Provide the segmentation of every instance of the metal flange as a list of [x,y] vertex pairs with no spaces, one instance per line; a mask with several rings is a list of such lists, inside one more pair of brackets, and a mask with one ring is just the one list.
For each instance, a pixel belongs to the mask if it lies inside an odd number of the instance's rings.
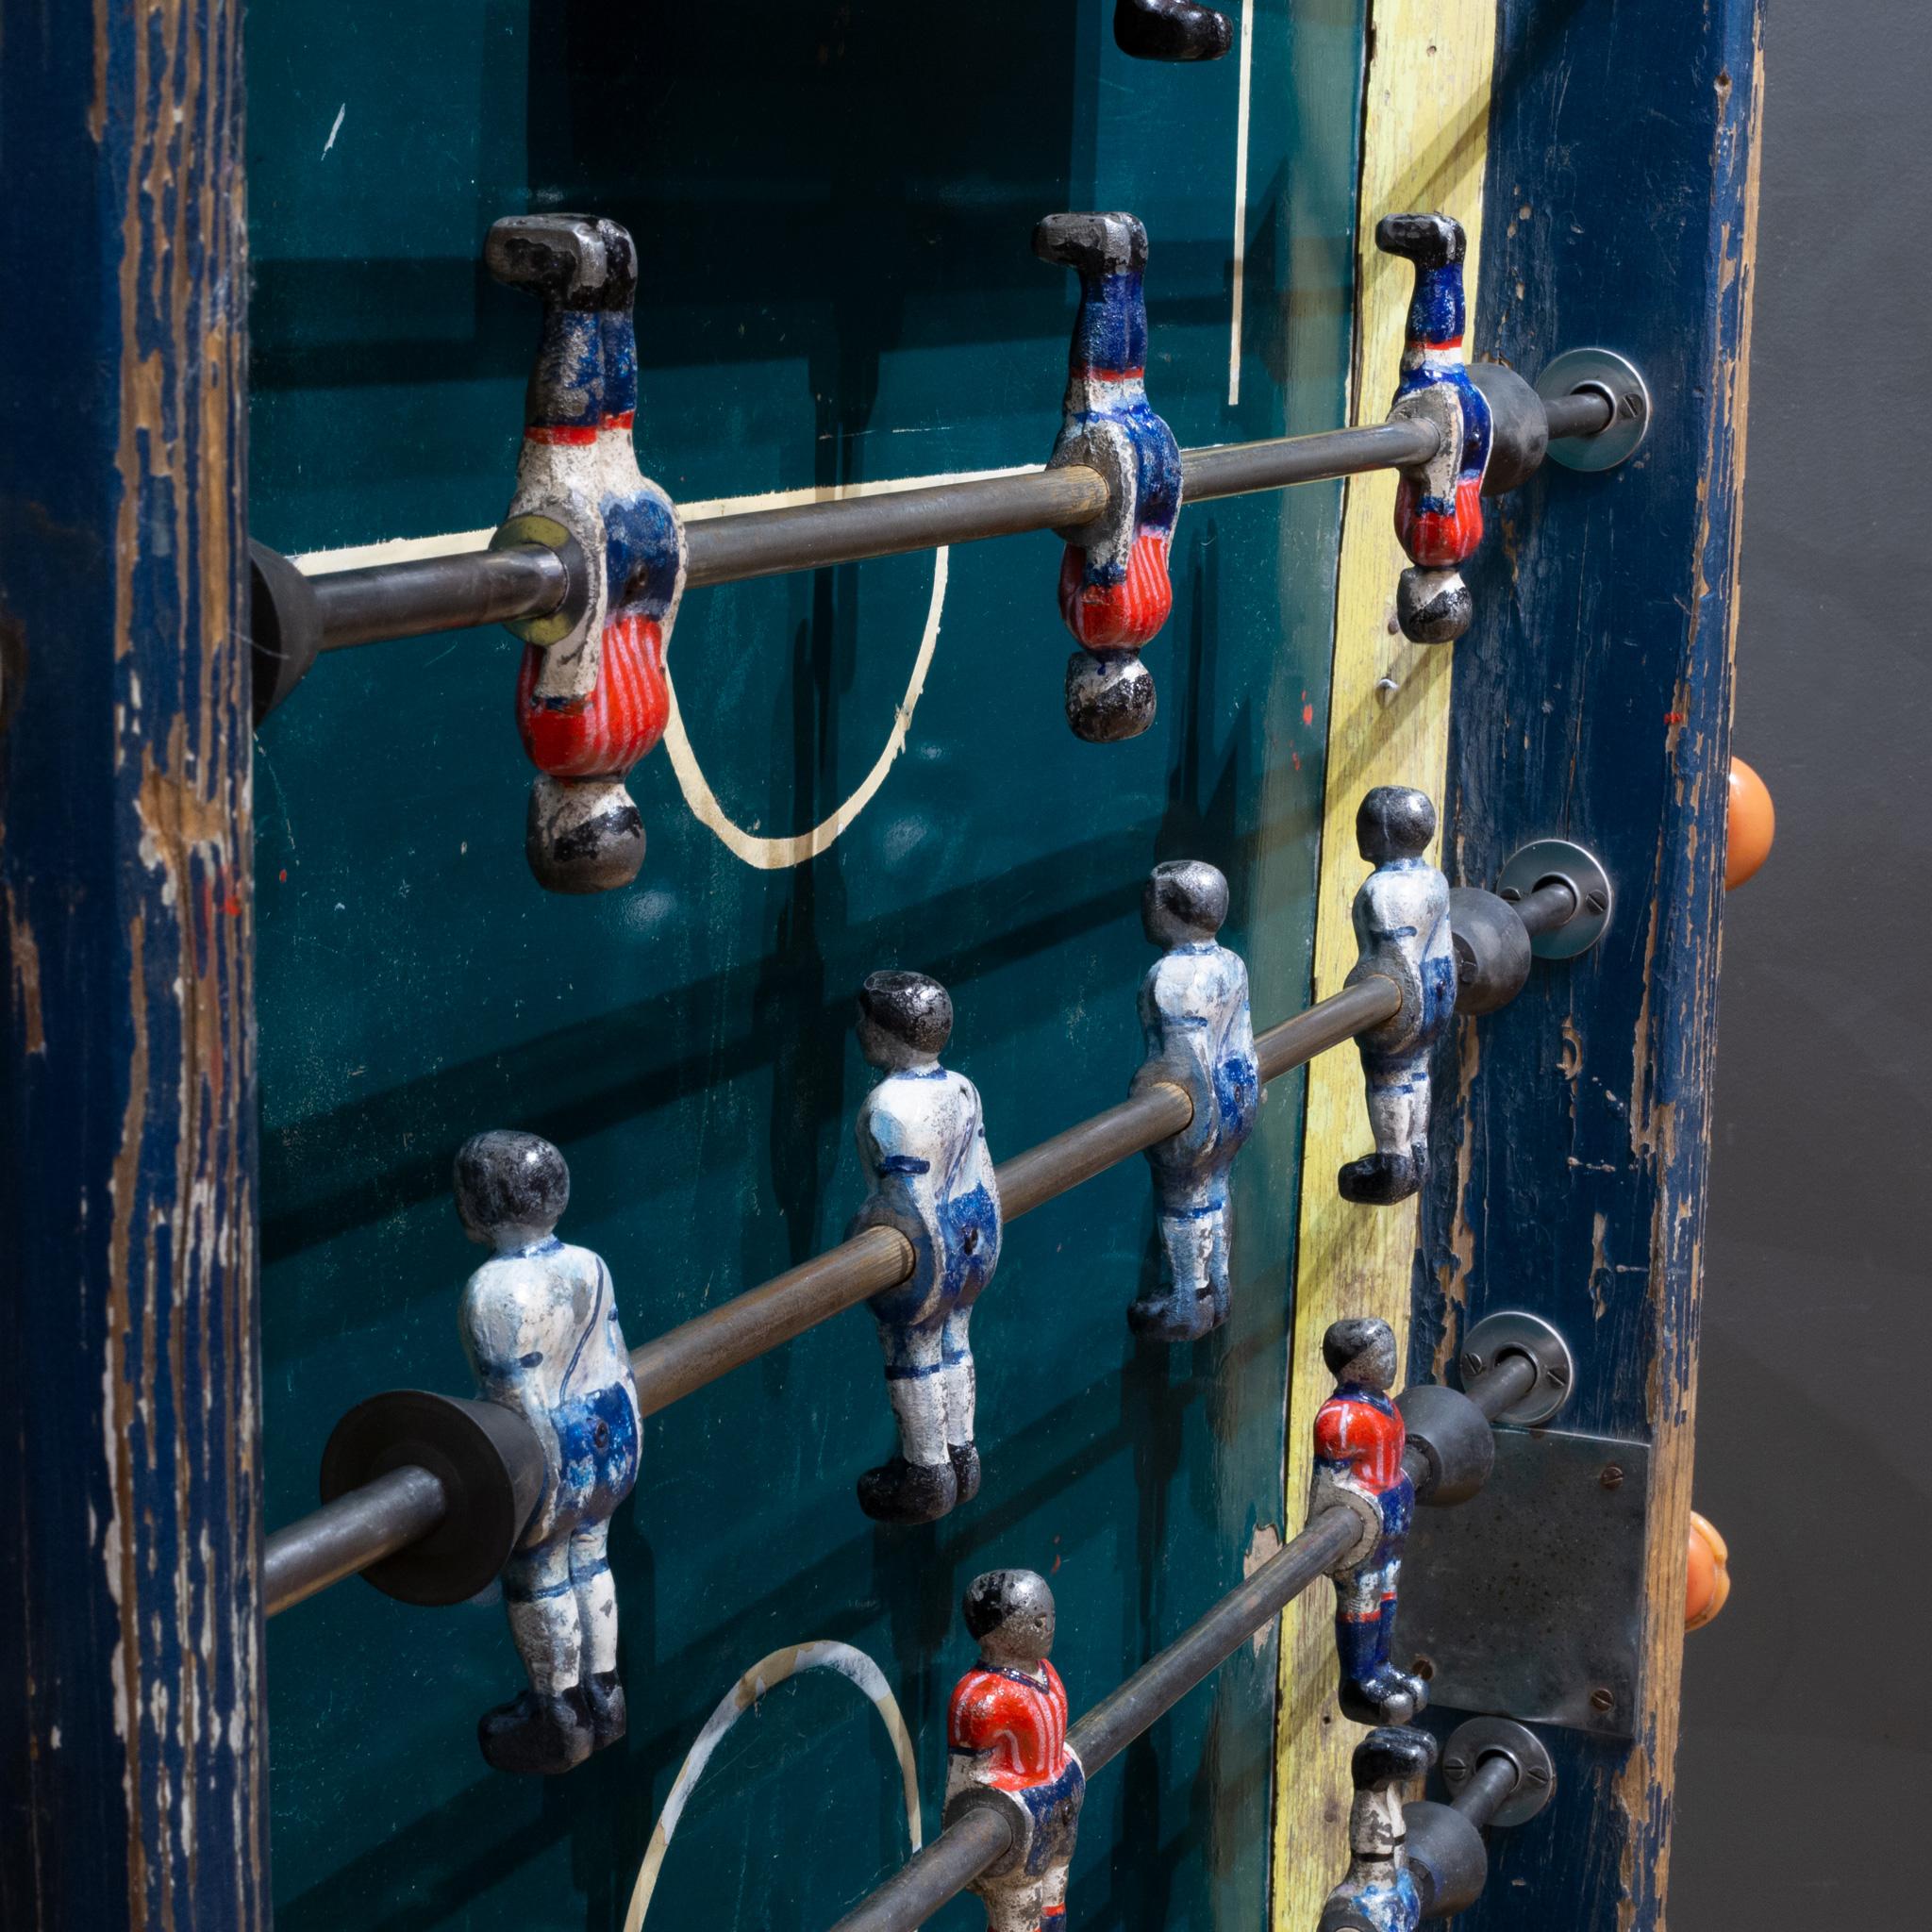
[[1571,841],[1546,838],[1523,846],[1507,860],[1497,880],[1497,896],[1512,904],[1526,898],[1540,887],[1556,880],[1569,886],[1577,900],[1576,912],[1559,927],[1531,936],[1531,954],[1541,958],[1570,958],[1586,952],[1596,943],[1608,924],[1613,909],[1613,892],[1607,874],[1592,853]]
[[1490,1368],[1504,1355],[1518,1354],[1529,1358],[1537,1368],[1537,1380],[1523,1400],[1493,1417],[1497,1424],[1529,1427],[1547,1422],[1559,1411],[1572,1393],[1574,1378],[1573,1356],[1559,1332],[1543,1318],[1525,1311],[1504,1311],[1486,1316],[1467,1333],[1459,1356],[1459,1367],[1465,1385]]
[[1554,438],[1548,442],[1547,460],[1574,470],[1593,472],[1610,469],[1628,459],[1644,443],[1653,412],[1647,386],[1636,365],[1616,351],[1599,347],[1584,347],[1559,353],[1539,375],[1534,388],[1545,403],[1583,391],[1601,392],[1611,406],[1611,421],[1607,428],[1593,436]]
[[1555,1766],[1543,1742],[1526,1727],[1506,1717],[1485,1716],[1466,1721],[1451,1734],[1443,1748],[1441,1770],[1452,1798],[1460,1794],[1484,1760],[1499,1756],[1507,1757],[1516,1767],[1516,1783],[1489,1821],[1498,1827],[1515,1827],[1537,1816],[1549,1803],[1556,1787]]

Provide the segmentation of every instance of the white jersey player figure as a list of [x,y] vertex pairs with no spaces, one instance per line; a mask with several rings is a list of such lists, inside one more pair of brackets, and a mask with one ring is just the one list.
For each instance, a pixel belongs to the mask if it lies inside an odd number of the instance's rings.
[[914,1271],[905,1282],[870,1299],[884,1353],[886,1379],[899,1432],[899,1452],[858,1481],[860,1507],[875,1520],[909,1524],[935,1521],[977,1492],[981,1472],[974,1440],[974,1369],[967,1332],[973,1305],[992,1275],[1001,1247],[1001,1208],[977,1092],[970,1081],[938,1064],[951,1033],[953,1008],[944,987],[917,973],[888,971],[870,974],[859,994],[858,1038],[867,1061],[885,1074],[859,1108],[855,1136],[872,1192],[852,1224],[852,1232],[882,1224],[901,1231],[914,1251]]
[[1150,941],[1166,949],[1142,981],[1138,1001],[1147,1055],[1134,1086],[1164,1081],[1184,1089],[1194,1106],[1190,1127],[1149,1149],[1165,1262],[1164,1291],[1131,1304],[1127,1319],[1137,1333],[1171,1342],[1196,1340],[1225,1321],[1229,1307],[1229,1174],[1235,1157],[1253,1128],[1259,1098],[1259,1079],[1250,1015],[1247,970],[1240,956],[1216,941],[1228,904],[1226,879],[1215,867],[1201,861],[1171,861],[1156,867],[1142,896],[1142,925]]
[[456,1158],[455,1183],[458,1211],[469,1238],[495,1250],[466,1284],[460,1310],[460,1333],[483,1396],[521,1414],[544,1446],[543,1492],[502,1579],[508,1620],[530,1683],[524,1694],[485,1715],[477,1727],[483,1757],[496,1770],[554,1774],[565,1772],[626,1733],[625,1697],[617,1674],[617,1604],[607,1554],[609,1517],[634,1486],[639,1461],[640,1411],[608,1270],[597,1254],[558,1241],[553,1232],[569,1200],[569,1172],[557,1147],[527,1132],[493,1131],[473,1137]]
[[1357,817],[1357,849],[1375,868],[1355,896],[1353,917],[1359,953],[1349,985],[1376,974],[1393,981],[1402,991],[1402,1008],[1393,1018],[1357,1039],[1376,1153],[1342,1166],[1338,1176],[1339,1192],[1351,1202],[1389,1206],[1417,1193],[1427,1173],[1431,1053],[1453,1013],[1457,989],[1447,881],[1423,856],[1436,833],[1436,812],[1426,794],[1412,788],[1375,787],[1364,797]]

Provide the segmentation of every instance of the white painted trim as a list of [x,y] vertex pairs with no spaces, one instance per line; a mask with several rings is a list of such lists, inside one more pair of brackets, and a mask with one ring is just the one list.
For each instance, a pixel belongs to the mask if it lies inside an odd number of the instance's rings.
[[900,1767],[912,1853],[922,1849],[923,1838],[916,1765],[910,1738],[897,1702],[877,1665],[867,1655],[841,1642],[815,1640],[774,1651],[748,1669],[712,1712],[686,1757],[653,1829],[626,1911],[623,1932],[641,1932],[667,1851],[683,1808],[715,1749],[738,1720],[776,1685],[808,1670],[825,1669],[846,1678],[868,1697],[885,1725]]

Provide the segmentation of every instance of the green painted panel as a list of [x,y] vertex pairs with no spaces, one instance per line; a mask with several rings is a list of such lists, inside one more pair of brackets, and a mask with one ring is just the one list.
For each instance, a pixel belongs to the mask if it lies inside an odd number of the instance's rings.
[[[920,966],[951,985],[959,1014],[951,1060],[979,1083],[997,1156],[1121,1097],[1138,1055],[1139,885],[1158,857],[1208,857],[1227,871],[1260,1024],[1307,1002],[1339,491],[1327,487],[1183,510],[1174,621],[1148,655],[1162,694],[1155,729],[1128,746],[1079,745],[1061,720],[1056,541],[1043,535],[952,552],[933,662],[903,757],[848,833],[809,867],[754,870],[692,818],[661,750],[633,778],[652,843],[637,888],[595,902],[546,899],[525,872],[512,641],[499,631],[392,644],[327,659],[261,735],[258,771],[267,1474],[273,1523],[309,1507],[322,1441],[343,1406],[383,1386],[466,1387],[453,1314],[471,1265],[446,1193],[454,1146],[482,1125],[531,1126],[565,1148],[575,1191],[564,1232],[609,1257],[633,1345],[837,1240],[861,1191],[849,1124],[867,1079],[848,1025],[857,983],[876,965]],[[508,499],[535,310],[476,266],[488,221],[530,206],[591,208],[626,221],[641,243],[640,456],[679,499],[1043,460],[1055,430],[1074,290],[1027,250],[1033,221],[1057,208],[1131,207],[1150,229],[1151,394],[1186,445],[1331,425],[1343,410],[1361,25],[1348,0],[1256,6],[1241,401],[1228,405],[1239,57],[1198,70],[1139,66],[1112,48],[1106,3],[943,9],[869,0],[767,0],[741,8],[286,0],[250,18],[255,531],[289,551],[489,525]],[[633,1735],[562,1782],[517,1782],[484,1769],[471,1726],[519,1681],[499,1603],[414,1612],[352,1583],[280,1618],[270,1630],[275,1887],[283,1929],[616,1926],[658,1807],[707,1715],[747,1665],[788,1642],[835,1638],[872,1656],[906,1710],[935,1829],[946,1692],[968,1658],[957,1597],[977,1569],[1018,1562],[1051,1572],[1061,1605],[1058,1665],[1084,1708],[1237,1580],[1257,1524],[1277,1523],[1298,1090],[1283,1084],[1239,1171],[1236,1321],[1191,1353],[1136,1346],[1123,1315],[1153,1263],[1148,1178],[1138,1161],[1017,1224],[975,1323],[986,1486],[975,1504],[921,1532],[870,1525],[850,1485],[891,1441],[870,1319],[854,1310],[646,1424],[643,1474],[613,1534]],[[691,594],[670,654],[693,751],[725,812],[761,837],[814,824],[852,791],[885,743],[936,594],[927,555]],[[852,1687],[824,1674],[783,1686],[730,1733],[680,1822],[649,1923],[821,1930],[908,1849],[896,1769],[882,1729]],[[1257,1924],[1265,1888],[1273,1657],[1247,1653],[1093,1784],[1074,1883],[1082,1924],[1141,1927]]]

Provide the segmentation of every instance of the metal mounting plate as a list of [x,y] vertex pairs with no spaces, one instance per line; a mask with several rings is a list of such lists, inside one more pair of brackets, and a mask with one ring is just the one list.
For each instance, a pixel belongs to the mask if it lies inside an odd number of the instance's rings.
[[1613,892],[1607,872],[1593,854],[1571,841],[1545,838],[1522,846],[1506,862],[1497,879],[1497,895],[1511,903],[1525,898],[1548,879],[1562,879],[1576,895],[1578,908],[1565,924],[1550,931],[1531,936],[1532,956],[1541,958],[1575,958],[1594,945],[1607,925],[1613,909]]
[[1598,391],[1608,399],[1613,412],[1609,425],[1595,436],[1552,438],[1547,446],[1547,460],[1574,470],[1595,472],[1616,467],[1637,452],[1646,438],[1652,415],[1651,399],[1641,371],[1628,358],[1610,349],[1585,347],[1560,353],[1540,374],[1534,387],[1546,403],[1585,389]]
[[1638,1707],[1650,1450],[1644,1443],[1557,1431],[1497,1429],[1494,1471],[1481,1493],[1457,1508],[1417,1512],[1400,1580],[1398,1654],[1425,1660],[1431,1705],[1619,1737],[1630,1737]]

